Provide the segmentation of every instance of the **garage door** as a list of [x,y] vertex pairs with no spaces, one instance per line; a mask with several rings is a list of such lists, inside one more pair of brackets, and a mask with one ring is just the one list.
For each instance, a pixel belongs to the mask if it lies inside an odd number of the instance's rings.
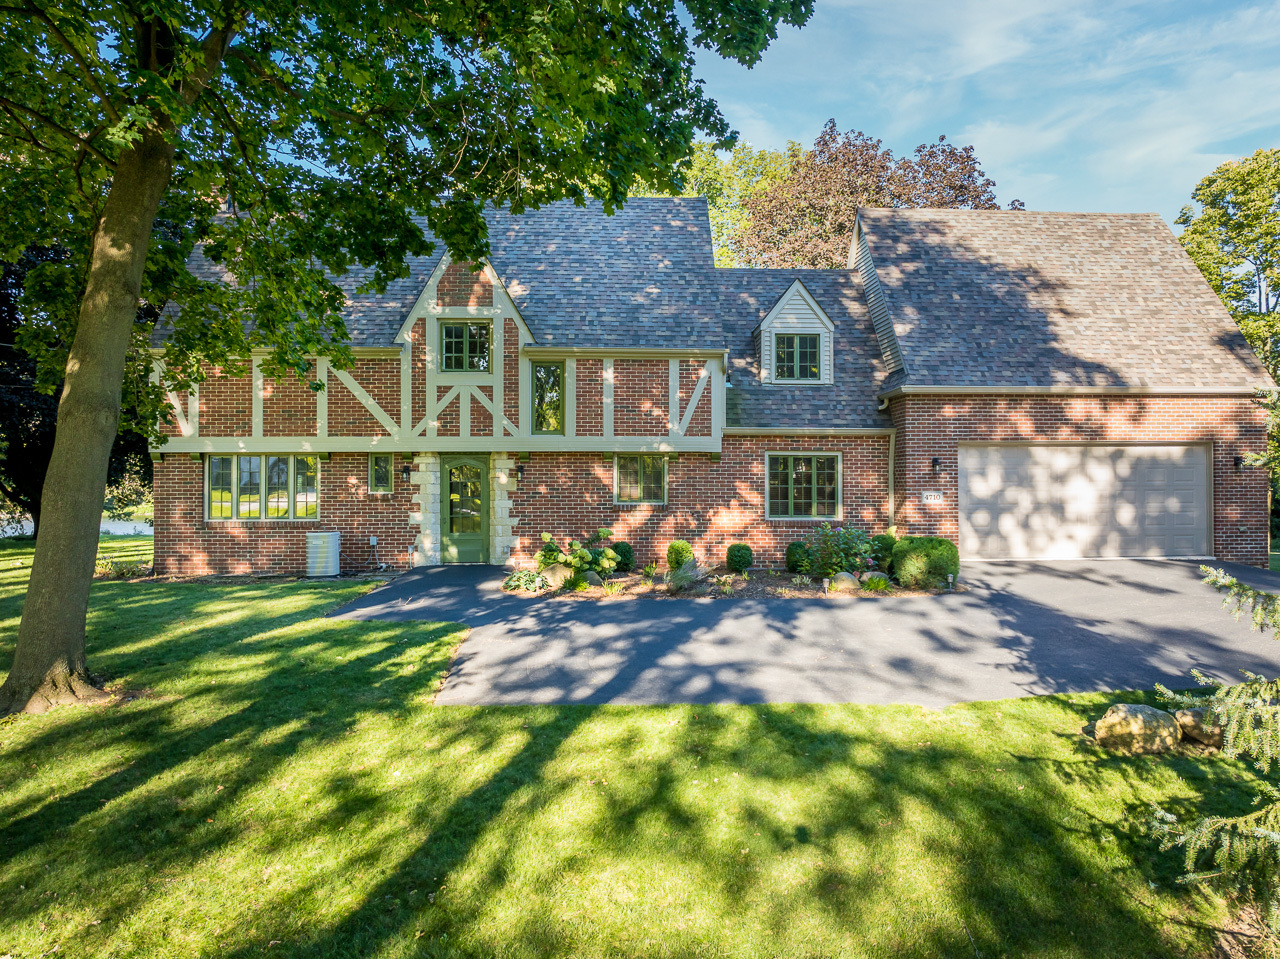
[[1209,448],[1205,446],[1093,446],[1000,445],[959,447],[959,479],[960,549],[964,555],[977,558],[1203,557],[1209,554]]

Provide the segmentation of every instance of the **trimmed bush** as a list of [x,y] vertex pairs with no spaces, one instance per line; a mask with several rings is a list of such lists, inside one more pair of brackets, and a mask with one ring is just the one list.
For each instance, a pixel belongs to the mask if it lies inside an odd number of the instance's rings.
[[948,574],[958,578],[959,567],[958,547],[952,541],[939,537],[904,537],[897,542],[892,551],[892,566],[899,583],[906,588],[918,589],[939,588],[947,585],[946,578]]
[[873,553],[872,557],[878,569],[886,573],[890,573],[892,568],[892,551],[898,540],[893,534],[887,532],[873,536],[871,540]]
[[749,545],[742,543],[734,543],[727,548],[726,565],[730,572],[740,573],[750,568],[753,564],[753,553]]
[[791,573],[799,573],[811,563],[812,557],[809,548],[804,541],[793,541],[787,546],[785,556],[785,566],[787,571]]
[[634,569],[635,563],[634,552],[632,545],[624,541],[615,544],[612,548],[618,557],[616,569],[620,572],[628,572]]
[[685,540],[675,540],[669,544],[666,555],[667,569],[676,570],[681,569],[686,563],[694,559],[694,555],[691,545]]

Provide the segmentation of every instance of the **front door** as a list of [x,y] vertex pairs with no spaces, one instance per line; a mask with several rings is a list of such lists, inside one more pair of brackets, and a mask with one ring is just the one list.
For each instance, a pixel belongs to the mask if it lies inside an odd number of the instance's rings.
[[441,557],[443,563],[487,563],[489,559],[489,499],[487,458],[467,457],[441,457]]

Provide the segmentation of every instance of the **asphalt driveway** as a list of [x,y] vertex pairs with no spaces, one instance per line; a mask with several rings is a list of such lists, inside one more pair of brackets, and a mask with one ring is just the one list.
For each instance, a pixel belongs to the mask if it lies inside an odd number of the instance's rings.
[[[1219,597],[1201,583],[1196,563],[1115,560],[1044,563],[967,564],[963,575],[969,591],[937,597],[836,597],[818,600],[680,599],[658,598],[587,600],[505,594],[499,587],[504,573],[497,567],[452,566],[415,569],[334,614],[343,618],[456,621],[472,626],[438,699],[443,704],[790,702],[910,703],[938,707],[957,702],[1051,693],[1193,685],[1192,667],[1229,680],[1245,669],[1280,675],[1280,642],[1257,634],[1222,610]],[[1280,575],[1225,563],[1227,570],[1256,586],[1280,591]]]

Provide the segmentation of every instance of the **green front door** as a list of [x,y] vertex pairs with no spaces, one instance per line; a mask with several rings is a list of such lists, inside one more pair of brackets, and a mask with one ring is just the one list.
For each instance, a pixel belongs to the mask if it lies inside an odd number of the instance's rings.
[[489,559],[489,499],[487,458],[465,457],[441,457],[441,527],[442,563],[487,563]]

